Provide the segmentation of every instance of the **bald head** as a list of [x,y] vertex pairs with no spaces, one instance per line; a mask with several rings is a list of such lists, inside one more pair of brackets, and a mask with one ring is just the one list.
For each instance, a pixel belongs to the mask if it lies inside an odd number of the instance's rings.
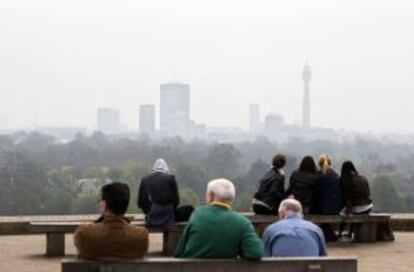
[[294,199],[284,199],[286,200],[282,201],[279,207],[279,217],[282,219],[286,218],[286,217],[289,213],[293,213],[298,214],[301,216],[303,216],[302,206],[300,202]]

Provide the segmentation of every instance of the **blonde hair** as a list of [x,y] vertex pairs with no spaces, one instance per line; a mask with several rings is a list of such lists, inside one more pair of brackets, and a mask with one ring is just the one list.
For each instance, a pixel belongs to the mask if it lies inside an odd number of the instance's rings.
[[326,174],[328,170],[330,170],[332,166],[332,156],[328,154],[322,154],[320,157],[318,165],[323,174]]

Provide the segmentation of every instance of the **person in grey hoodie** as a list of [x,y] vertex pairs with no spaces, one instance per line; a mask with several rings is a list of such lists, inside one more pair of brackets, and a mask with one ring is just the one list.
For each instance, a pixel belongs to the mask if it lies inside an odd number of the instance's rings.
[[138,198],[138,207],[143,211],[146,216],[146,222],[149,227],[155,227],[168,228],[175,222],[179,222],[188,221],[189,218],[194,209],[192,206],[188,206],[178,207],[179,203],[179,196],[177,183],[174,175],[171,174],[167,163],[162,159],[158,159],[154,165],[152,173],[142,179],[139,187]]

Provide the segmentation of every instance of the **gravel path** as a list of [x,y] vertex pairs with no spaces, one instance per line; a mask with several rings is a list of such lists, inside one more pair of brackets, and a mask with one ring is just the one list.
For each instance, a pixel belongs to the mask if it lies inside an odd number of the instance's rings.
[[[414,251],[414,233],[396,233],[396,241],[391,243],[361,244],[356,244],[346,243],[329,245],[329,253],[333,256],[357,256],[359,259],[359,271],[362,272],[410,272],[414,271],[414,256],[412,252]],[[60,272],[60,258],[46,258],[43,254],[45,250],[45,235],[29,235],[27,236],[0,236],[0,271],[16,271],[41,272],[45,271],[52,272]],[[151,236],[150,252],[160,252],[162,237],[158,234]],[[76,253],[72,240],[72,235],[66,235],[66,251],[69,257],[74,257]]]

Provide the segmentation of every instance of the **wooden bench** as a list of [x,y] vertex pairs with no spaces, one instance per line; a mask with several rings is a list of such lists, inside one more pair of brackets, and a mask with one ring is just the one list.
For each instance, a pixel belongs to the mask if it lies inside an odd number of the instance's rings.
[[[366,243],[372,243],[378,241],[391,241],[395,240],[387,237],[382,237],[382,233],[383,229],[387,229],[392,232],[391,229],[391,214],[370,214],[368,215],[354,215],[350,216],[332,215],[307,215],[306,219],[318,225],[325,224],[329,224],[338,225],[342,223],[349,224],[354,224],[355,228],[354,239],[355,242]],[[256,215],[252,213],[245,213],[244,215],[251,220],[258,234],[261,235],[269,225],[277,221],[277,218],[269,216]]]
[[[355,242],[370,243],[375,242],[378,240],[388,240],[379,238],[378,232],[379,226],[384,225],[389,227],[390,221],[390,215],[386,214],[374,214],[372,215],[360,215],[348,217],[340,216],[320,216],[316,215],[308,216],[305,218],[317,224],[327,223],[331,224],[350,223],[355,224]],[[31,222],[30,227],[31,233],[46,233],[46,256],[65,256],[65,234],[69,233],[73,233],[80,224],[80,222]],[[163,233],[163,254],[166,256],[173,256],[180,237],[185,227],[185,223],[176,223],[172,228],[167,230],[159,229],[150,229],[150,233]],[[264,216],[249,214],[243,214],[252,221],[257,233],[261,235],[268,226],[278,220],[276,216]],[[145,226],[145,223],[141,221],[133,221],[132,225]]]
[[194,271],[201,272],[277,272],[357,272],[357,259],[352,257],[324,257],[322,258],[266,258],[258,262],[254,262],[237,259],[184,259],[162,258],[148,258],[141,260],[111,260],[91,261],[75,259],[64,259],[62,262],[62,272],[165,272],[163,271],[174,272]]

